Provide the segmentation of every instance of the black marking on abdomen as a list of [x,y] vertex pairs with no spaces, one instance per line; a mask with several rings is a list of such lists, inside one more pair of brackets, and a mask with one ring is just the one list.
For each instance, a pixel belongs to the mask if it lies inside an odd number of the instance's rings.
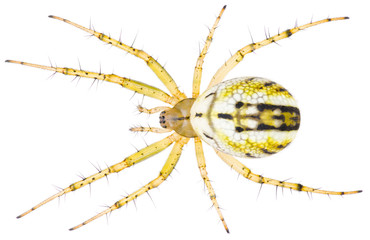
[[246,153],[245,155],[250,158],[257,158],[254,156],[250,153]]
[[239,103],[238,101],[235,105],[236,108],[240,109],[244,104],[244,103],[239,101]]
[[265,88],[266,87],[276,84],[275,82],[271,81],[264,84]]
[[210,136],[203,132],[203,135],[208,138],[213,140],[213,137]]
[[301,119],[297,116],[295,117],[291,117],[290,119],[295,121],[299,121]]
[[207,98],[210,96],[215,94],[215,92],[213,92],[204,97]]
[[261,123],[262,124],[259,124],[256,130],[260,131],[267,130],[272,130],[287,131],[298,130],[299,128],[299,124],[295,124],[294,126],[288,126],[285,124],[283,124],[279,127],[277,127]]
[[295,107],[282,105],[278,105],[266,104],[260,103],[262,104],[257,104],[257,110],[261,112],[265,110],[270,110],[275,111],[273,110],[279,109],[283,112],[288,112],[293,113],[293,112],[297,114],[298,115],[300,115],[299,109]]
[[291,95],[287,90],[288,89],[283,88],[279,88],[278,91],[283,92],[287,92]]
[[[277,115],[279,116],[274,115],[273,117],[272,115],[272,119],[282,120],[284,123],[285,120],[285,116],[283,115]],[[297,118],[295,117],[293,118],[295,119],[291,118],[294,120],[299,120],[294,118]]]
[[203,114],[201,113],[196,113],[195,117],[202,117]]
[[273,152],[263,148],[261,150],[266,154],[274,154],[277,152]]
[[218,118],[219,118],[232,120],[233,118],[233,116],[229,114],[219,113],[218,112],[218,116],[217,114]]

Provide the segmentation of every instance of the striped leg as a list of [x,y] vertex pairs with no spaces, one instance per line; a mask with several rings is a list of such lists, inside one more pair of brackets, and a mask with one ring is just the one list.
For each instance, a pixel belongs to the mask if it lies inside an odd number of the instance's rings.
[[128,89],[147,96],[157,99],[172,105],[176,104],[178,100],[175,98],[169,95],[163,91],[157,88],[138,81],[118,76],[114,74],[105,74],[74,69],[70,68],[52,67],[34,64],[25,62],[10,60],[6,60],[6,62],[19,64],[23,65],[42,69],[62,73],[68,75],[79,77],[89,78],[101,80],[110,82],[118,84]]
[[56,198],[85,186],[94,182],[97,180],[110,174],[119,172],[126,168],[138,163],[160,152],[168,147],[175,141],[179,141],[180,137],[179,135],[175,133],[167,137],[146,147],[126,158],[121,162],[111,166],[92,175],[80,181],[74,183],[69,186],[61,191],[38,204],[33,207],[29,210],[18,216],[17,218],[20,218],[24,216]]
[[[150,190],[157,187],[164,182],[171,173],[176,165],[180,157],[182,151],[182,147],[189,141],[189,138],[181,137],[175,144],[165,164],[160,172],[159,176],[133,193],[118,201],[114,204],[105,210],[82,223],[70,229],[70,230],[74,230],[83,226],[98,218],[119,208],[125,205],[129,202],[136,199],[136,198]],[[174,135],[179,136],[178,133]]]
[[55,16],[50,15],[49,17],[55,19],[65,22],[71,25],[91,34],[96,37],[100,40],[106,43],[110,44],[119,48],[145,61],[151,69],[164,84],[171,93],[179,100],[186,98],[186,95],[179,90],[177,85],[167,71],[152,57],[145,52],[141,50],[131,47],[106,35],[84,27],[66,19]]
[[213,206],[214,206],[225,229],[228,234],[229,230],[223,216],[218,203],[216,199],[216,195],[208,177],[208,174],[206,170],[206,166],[205,159],[203,151],[202,143],[199,137],[195,137],[197,138],[194,138],[196,154],[199,169],[203,180],[208,190],[209,196],[212,202]]
[[202,75],[202,67],[204,60],[205,57],[207,53],[213,38],[214,33],[220,20],[223,13],[226,8],[226,5],[225,5],[216,19],[215,22],[208,35],[204,46],[197,60],[194,72],[193,81],[193,85],[192,96],[193,98],[197,98],[199,96],[201,79]]
[[222,81],[229,71],[233,69],[238,63],[242,61],[245,55],[265,46],[283,39],[287,38],[296,33],[307,28],[328,22],[340,20],[350,19],[347,17],[338,17],[336,18],[329,18],[299,26],[287,30],[283,32],[259,42],[250,44],[246,46],[239,50],[232,56],[221,66],[213,77],[207,89],[217,84]]
[[237,172],[242,175],[246,178],[257,183],[264,184],[270,184],[279,187],[286,188],[298,191],[300,191],[316,193],[332,195],[342,195],[353,194],[362,192],[362,190],[343,192],[330,191],[317,189],[301,185],[302,184],[286,182],[264,177],[251,172],[251,170],[241,163],[238,160],[231,156],[216,150],[217,155],[227,164]]

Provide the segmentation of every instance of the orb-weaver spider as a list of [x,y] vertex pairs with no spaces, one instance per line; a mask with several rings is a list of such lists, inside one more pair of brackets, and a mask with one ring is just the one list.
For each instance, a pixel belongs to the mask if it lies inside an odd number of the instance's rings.
[[72,76],[89,78],[116,83],[135,92],[163,101],[173,107],[162,106],[149,109],[139,106],[139,111],[149,114],[160,113],[160,123],[163,128],[145,127],[134,127],[130,131],[138,131],[160,133],[173,132],[171,135],[144,148],[126,158],[121,162],[117,163],[67,187],[18,216],[19,218],[24,216],[56,198],[87,185],[114,172],[119,172],[160,152],[174,144],[170,154],[158,177],[154,179],[142,187],[86,221],[70,229],[74,230],[100,217],[121,207],[146,192],[161,185],[172,172],[180,157],[183,147],[190,139],[194,137],[196,156],[200,173],[206,186],[211,200],[227,233],[229,231],[216,198],[215,192],[207,175],[205,160],[202,144],[202,140],[210,144],[215,150],[218,156],[233,169],[246,178],[255,182],[299,191],[335,195],[341,195],[358,193],[362,190],[343,192],[327,191],[304,186],[300,184],[276,180],[257,175],[233,157],[260,157],[273,154],[285,148],[294,138],[300,123],[300,115],[299,110],[291,94],[283,87],[269,80],[256,77],[246,77],[233,79],[222,82],[227,74],[243,59],[245,55],[271,43],[287,38],[301,30],[327,22],[348,19],[348,17],[329,18],[292,28],[259,42],[246,45],[229,58],[218,70],[204,93],[200,95],[200,85],[202,74],[202,65],[211,43],[215,30],[226,7],[222,9],[208,35],[204,46],[197,60],[194,72],[192,98],[188,98],[184,93],[179,90],[175,82],[163,67],[149,55],[145,52],[127,45],[108,36],[59,17],[54,16],[50,17],[67,23],[93,35],[102,41],[119,48],[145,61],[152,70],[164,84],[171,94],[141,82],[111,74],[105,74],[69,68],[51,67],[11,60],[5,61],[57,72]]

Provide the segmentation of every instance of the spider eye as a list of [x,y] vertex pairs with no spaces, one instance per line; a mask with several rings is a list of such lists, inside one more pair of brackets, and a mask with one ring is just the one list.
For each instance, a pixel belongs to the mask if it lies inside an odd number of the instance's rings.
[[170,129],[175,131],[179,134],[185,137],[192,138],[197,136],[193,129],[193,128],[190,122],[190,110],[195,100],[195,99],[191,98],[187,98],[179,102],[172,108],[168,110],[164,111],[160,113],[159,121],[162,128]]

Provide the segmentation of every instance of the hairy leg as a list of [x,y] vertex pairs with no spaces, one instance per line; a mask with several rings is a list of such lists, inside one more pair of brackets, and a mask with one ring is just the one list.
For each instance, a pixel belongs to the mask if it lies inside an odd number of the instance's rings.
[[197,138],[194,138],[196,154],[198,165],[199,171],[200,169],[201,176],[206,186],[211,200],[213,205],[214,206],[225,229],[228,234],[229,230],[226,223],[221,211],[219,205],[217,201],[215,192],[212,186],[206,170],[206,166],[202,143],[199,137],[195,137]]
[[342,195],[353,194],[362,192],[362,190],[351,191],[343,192],[330,191],[313,188],[301,185],[301,184],[282,181],[264,177],[260,175],[254,173],[248,168],[232,156],[226,154],[216,150],[217,155],[227,164],[237,172],[246,178],[254,182],[262,184],[270,184],[279,187],[286,188],[298,191],[300,191],[316,193],[332,195]]
[[144,127],[140,126],[138,127],[134,127],[130,128],[130,131],[137,132],[144,132],[161,133],[168,133],[174,131],[171,129],[160,128],[154,127]]
[[129,202],[134,200],[141,195],[146,192],[152,189],[157,187],[164,182],[171,173],[176,165],[181,155],[182,148],[189,140],[189,138],[182,137],[175,133],[173,134],[180,138],[174,145],[172,150],[165,164],[160,172],[158,177],[131,194],[120,200],[105,210],[96,215],[84,222],[70,229],[70,230],[74,230],[83,226],[98,218],[119,208],[125,205]]
[[177,85],[167,71],[152,57],[148,54],[142,50],[137,49],[127,45],[108,36],[104,34],[82,26],[63,18],[55,16],[50,15],[49,17],[55,19],[65,22],[71,25],[91,34],[96,37],[100,40],[106,43],[110,44],[119,48],[145,61],[146,63],[157,76],[163,83],[175,98],[179,100],[186,98],[186,95],[179,90]]
[[121,85],[121,86],[138,93],[160,100],[169,104],[174,105],[177,103],[177,99],[169,95],[163,91],[157,88],[138,81],[133,80],[128,78],[121,77],[117,75],[113,74],[105,74],[74,69],[72,68],[52,67],[35,64],[24,62],[12,60],[6,60],[6,62],[18,64],[33,67],[56,72],[68,75],[79,77],[90,78],[115,83]]
[[287,30],[283,32],[259,42],[247,45],[239,50],[232,56],[221,66],[213,77],[207,89],[208,89],[222,81],[228,73],[230,71],[240,62],[242,61],[245,55],[265,46],[283,39],[287,38],[296,33],[307,28],[311,27],[328,22],[348,19],[348,17],[339,17],[335,18],[329,18],[299,26]]
[[213,38],[214,33],[220,20],[223,13],[226,8],[226,4],[222,9],[215,21],[215,22],[208,35],[204,46],[197,60],[194,72],[193,79],[193,85],[192,96],[193,98],[197,98],[199,96],[201,79],[202,77],[202,67],[204,60],[205,57],[207,53]]
[[180,137],[178,134],[175,133],[171,135],[142,149],[137,152],[126,158],[121,162],[111,166],[92,175],[80,181],[74,183],[62,190],[56,194],[48,198],[17,217],[20,218],[26,215],[40,207],[56,198],[85,186],[94,182],[97,180],[102,178],[112,173],[116,173],[121,171],[124,169],[140,162],[162,151],[168,147],[175,141],[179,141]]
[[140,105],[137,108],[139,112],[143,113],[152,114],[159,112],[166,111],[170,110],[172,108],[164,106],[156,107],[149,109],[144,107]]

